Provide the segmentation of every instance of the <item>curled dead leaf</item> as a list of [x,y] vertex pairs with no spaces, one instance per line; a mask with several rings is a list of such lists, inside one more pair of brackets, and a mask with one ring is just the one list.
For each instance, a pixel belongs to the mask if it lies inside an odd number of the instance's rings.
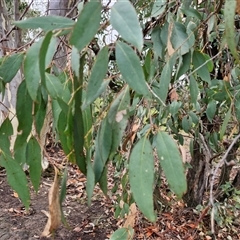
[[48,220],[43,232],[42,233],[41,237],[46,237],[50,236],[50,234],[58,228],[61,223],[61,210],[59,198],[59,182],[58,171],[56,167],[54,165],[55,173],[54,181],[49,191],[48,200],[49,198],[49,207]]
[[130,228],[128,227],[134,228],[135,224],[135,220],[137,215],[137,208],[135,203],[132,203],[129,209],[129,213],[123,226],[123,228]]

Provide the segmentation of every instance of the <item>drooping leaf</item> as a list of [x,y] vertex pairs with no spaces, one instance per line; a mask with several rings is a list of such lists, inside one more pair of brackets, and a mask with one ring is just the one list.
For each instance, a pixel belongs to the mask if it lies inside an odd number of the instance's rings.
[[73,129],[73,123],[71,110],[67,116],[62,110],[58,117],[57,127],[58,131],[58,135],[60,139],[61,144],[64,152],[71,162],[75,162],[75,155],[73,149],[73,133],[72,135]]
[[103,170],[102,173],[102,174],[99,180],[99,185],[101,189],[105,196],[108,196],[108,189],[107,184],[108,186],[107,171],[107,165],[105,165]]
[[40,84],[41,75],[40,72],[40,67],[39,63],[40,59],[44,58],[45,64],[45,68],[41,64],[41,70],[43,74],[44,72],[46,67],[49,65],[55,52],[56,48],[56,38],[52,37],[50,42],[47,48],[47,52],[41,53],[40,55],[40,50],[42,46],[43,42],[43,39],[41,39],[37,42],[35,43],[28,49],[24,63],[24,74],[27,86],[28,91],[31,97],[35,102],[37,98],[38,89]]
[[113,27],[114,28],[118,31],[122,38],[133,45],[140,51],[142,50],[143,44],[143,37],[142,30],[139,23],[137,14],[133,6],[130,2],[129,0],[120,0],[115,3],[111,9],[110,22]]
[[108,65],[108,49],[109,48],[105,47],[98,53],[96,60],[92,69],[90,78],[88,83],[85,97],[83,105],[83,109],[93,102],[99,95],[96,95],[99,93],[99,89],[100,89],[107,71]]
[[114,155],[117,149],[120,144],[126,128],[128,122],[128,118],[129,114],[128,111],[130,104],[130,99],[129,88],[125,87],[116,98],[112,103],[109,110],[107,115],[108,121],[112,126],[112,139],[111,154]]
[[18,120],[19,124],[18,125],[18,129],[17,129],[26,140],[28,136],[30,132],[31,132],[33,119],[32,114],[32,110],[33,102],[31,98],[27,89],[26,82],[27,81],[23,81],[18,88],[17,95],[16,109],[16,113]]
[[209,83],[210,83],[211,77],[210,79],[210,75],[207,64],[206,65],[206,60],[203,54],[198,51],[194,51],[193,54],[192,58],[192,62],[196,71],[201,79],[206,82]]
[[190,46],[189,45],[188,38],[189,38],[187,33],[186,32],[186,27],[182,24],[178,22],[173,22],[173,26],[171,36],[171,42],[173,47],[175,51],[178,50],[180,50],[180,54],[182,55],[186,54],[189,50]]
[[61,213],[61,219],[62,223],[66,226],[68,226],[67,222],[64,215],[62,207],[62,204],[65,199],[66,195],[67,182],[67,178],[68,174],[67,167],[65,167],[64,172],[61,183],[61,187],[59,199],[60,203]]
[[211,100],[208,104],[207,106],[206,113],[207,117],[210,122],[212,122],[213,119],[215,115],[217,109],[216,106],[216,102],[215,100]]
[[74,27],[73,30],[72,34],[70,38],[70,43],[73,45],[80,51],[91,41],[97,32],[99,27],[100,27],[101,13],[101,8],[102,6],[100,1],[93,1],[93,0],[87,3],[86,3],[78,18],[77,22]]
[[[45,76],[46,60],[46,56],[49,51],[49,48],[50,44],[53,34],[50,30],[45,36],[42,42],[39,53],[39,68],[40,72],[41,80],[44,86],[45,86]],[[51,57],[53,57],[55,50],[57,44],[55,39],[54,50],[54,51],[51,51],[52,55]]]
[[7,83],[11,81],[17,73],[22,64],[24,58],[24,54],[22,53],[17,53],[5,57],[1,65],[0,66],[0,80],[1,78],[3,82]]
[[171,190],[172,190],[180,199],[185,192],[186,192],[187,188],[187,184],[182,160],[178,149],[176,144],[170,136],[165,132],[159,132],[156,136],[155,141],[157,153],[160,163],[165,175]]
[[177,79],[181,77],[182,75],[187,73],[188,70],[189,72],[191,61],[191,52],[189,52],[179,58],[180,60],[179,59],[180,63],[179,61],[180,66],[178,71],[177,74]]
[[66,84],[62,84],[60,80],[57,76],[53,75],[54,74],[45,73],[46,79],[46,87],[48,92],[52,99],[56,99],[60,98],[61,99],[67,104],[70,99],[70,92]]
[[228,112],[227,112],[222,125],[220,131],[220,140],[223,140],[224,135],[227,128],[227,126],[230,120],[232,115],[231,112],[232,114],[232,110],[233,109],[229,108]]
[[116,45],[116,61],[122,75],[124,79],[129,85],[130,87],[136,91],[136,92],[145,96],[150,96],[150,94],[147,86],[142,68],[138,57],[131,47],[124,43],[118,41]]
[[158,88],[159,88],[158,92],[156,92],[156,93],[162,101],[163,102],[165,102],[166,98],[167,98],[169,86],[172,76],[172,70],[174,65],[176,61],[176,53],[174,53],[170,58],[164,67],[160,78],[160,83]]
[[93,194],[95,183],[95,177],[91,161],[90,156],[91,158],[90,152],[88,149],[87,156],[87,180],[86,189],[88,200],[88,205],[89,207],[91,203],[91,199]]
[[[45,101],[42,92],[40,88],[37,96],[37,100],[38,101],[34,102],[34,120],[36,131],[40,136],[40,134],[41,130],[43,126],[46,114],[47,108],[47,101]],[[43,88],[42,89],[43,91]]]
[[237,48],[236,40],[235,35],[236,37],[235,22],[235,17],[236,1],[228,0],[226,0],[224,5],[224,9],[225,35],[228,46],[231,52],[235,59],[239,62],[239,58]]
[[29,172],[31,181],[35,191],[37,192],[39,187],[41,175],[41,168],[42,170],[41,163],[41,149],[39,145],[39,144],[35,138],[31,137],[27,145],[26,160],[27,160],[26,162],[29,166]]
[[43,40],[39,40],[39,41],[35,43],[28,49],[24,63],[24,74],[27,87],[29,93],[32,99],[35,101],[37,97],[37,94],[40,82],[40,78],[39,59],[39,53],[42,41]]
[[80,65],[79,76],[78,78],[75,74],[73,79],[74,91],[74,104],[73,125],[73,139],[74,139],[73,143],[76,160],[76,162],[79,168],[82,172],[82,173],[86,174],[87,171],[86,166],[87,165],[86,161],[86,157],[84,151],[84,127],[83,116],[83,112],[81,108],[82,102],[82,96],[83,88],[82,90],[83,80],[83,73],[85,60],[85,56],[83,55],[80,60]]
[[27,179],[25,174],[22,168],[18,163],[18,162],[13,159],[8,155],[3,155],[3,153],[0,157],[0,165],[4,167],[6,169],[7,175],[7,180],[9,184],[17,193],[19,197],[27,209],[29,208],[30,202],[30,193],[29,191]]
[[66,191],[67,177],[68,173],[67,175],[68,170],[67,172],[67,166],[64,170],[64,173],[62,179],[61,186],[60,197],[59,199],[61,204],[63,202],[66,196]]
[[151,145],[149,140],[145,137],[142,137],[133,148],[130,156],[129,167],[129,175],[130,187],[133,194],[134,199],[136,202],[139,208],[146,218],[148,218],[151,222],[155,221],[156,217],[154,213],[153,200],[153,195],[154,173],[154,159]]
[[6,118],[2,124],[1,123],[0,130],[0,147],[1,151],[2,151],[6,154],[11,155],[10,148],[10,136],[13,135],[13,128],[10,120],[8,119],[10,118]]
[[162,42],[162,40],[160,36],[162,29],[158,26],[153,29],[151,34],[151,38],[153,42],[153,49],[156,54],[160,57],[162,58],[164,54],[164,51],[166,47],[166,44]]
[[92,122],[92,113],[91,106],[88,106],[83,112],[83,118],[84,132],[84,136],[85,142],[84,140],[84,145],[86,149],[90,149],[92,140],[92,127],[93,129]]
[[194,76],[191,75],[190,78],[190,93],[191,103],[196,103],[197,100],[199,95],[199,90],[198,85],[194,77]]
[[39,17],[29,18],[25,20],[19,21],[15,21],[14,24],[15,25],[20,28],[25,29],[36,29],[40,28],[45,31],[51,31],[59,29],[63,29],[70,28],[74,25],[75,22],[69,18],[60,16],[41,16],[43,17]]
[[101,125],[99,128],[98,133],[96,137],[95,144],[95,153],[93,165],[93,168],[95,176],[95,181],[98,182],[101,176],[105,165],[107,161],[111,150],[112,144],[112,125],[110,124],[109,123],[107,118],[106,118],[102,120]]
[[74,73],[78,78],[79,76],[80,60],[80,54],[78,50],[78,49],[73,46],[72,48],[71,57],[71,67],[74,72]]

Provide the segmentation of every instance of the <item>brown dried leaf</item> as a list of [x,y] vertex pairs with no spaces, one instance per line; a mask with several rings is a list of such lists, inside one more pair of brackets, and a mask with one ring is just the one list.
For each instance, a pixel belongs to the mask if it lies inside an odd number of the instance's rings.
[[179,97],[178,92],[177,94],[176,88],[173,88],[169,93],[169,95],[171,102],[176,101],[178,101]]
[[56,167],[54,165],[55,173],[54,181],[49,191],[49,197],[48,195],[49,201],[49,214],[47,223],[41,236],[44,237],[48,237],[52,232],[58,228],[61,223],[61,210],[59,198],[59,182],[58,171]]
[[171,39],[173,27],[173,23],[172,21],[169,25],[168,30],[168,34],[167,45],[168,55],[171,56],[172,56],[175,51],[173,47],[170,39]]
[[135,224],[135,219],[137,214],[137,210],[136,205],[135,203],[132,203],[129,209],[129,213],[125,222],[123,228],[129,228],[129,226],[133,228],[134,228]]

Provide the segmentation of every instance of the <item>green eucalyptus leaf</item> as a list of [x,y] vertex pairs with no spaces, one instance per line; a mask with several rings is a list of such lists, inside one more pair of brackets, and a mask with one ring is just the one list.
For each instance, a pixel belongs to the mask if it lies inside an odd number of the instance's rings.
[[198,51],[194,51],[193,54],[192,58],[192,62],[196,71],[201,79],[206,82],[209,83],[210,83],[211,77],[210,79],[210,75],[207,64],[206,65],[206,60],[203,54]]
[[237,49],[237,45],[235,35],[236,37],[235,22],[235,17],[236,1],[228,0],[226,0],[224,5],[224,9],[225,35],[227,43],[231,52],[235,59],[239,62],[239,58]]
[[42,159],[41,153],[41,149],[36,139],[32,137],[31,137],[27,144],[26,158],[26,162],[29,166],[29,172],[31,181],[35,191],[37,192],[39,188],[40,181],[41,175],[42,166],[41,165],[41,157]]
[[114,232],[111,236],[109,240],[132,240],[134,235],[134,229],[130,228],[120,228]]
[[41,17],[27,18],[29,19],[19,21],[15,21],[13,24],[20,28],[25,29],[36,29],[40,28],[45,31],[51,31],[61,29],[72,28],[75,22],[69,18],[60,16],[43,16]]
[[142,30],[139,23],[137,14],[133,6],[129,0],[119,0],[112,6],[111,11],[110,22],[112,26],[116,29],[123,39],[130,43],[134,46],[140,51],[142,50],[143,44],[143,37]]
[[98,53],[96,60],[92,69],[91,73],[87,87],[86,92],[86,96],[84,100],[83,107],[84,108],[88,106],[90,104],[100,95],[97,94],[100,94],[99,89],[100,89],[106,74],[108,66],[108,49],[109,48],[105,47]]
[[95,177],[94,173],[93,168],[90,157],[91,157],[90,151],[88,149],[87,158],[87,180],[86,189],[88,200],[88,205],[89,207],[91,203],[91,199],[93,194],[95,183]]
[[161,74],[159,88],[158,86],[159,90],[156,93],[162,101],[163,102],[165,102],[166,98],[167,98],[169,86],[172,76],[172,70],[174,65],[176,61],[176,54],[173,54],[164,67],[163,70]]
[[130,155],[129,166],[129,175],[130,187],[133,194],[134,199],[136,202],[139,208],[146,218],[153,222],[157,219],[154,212],[153,199],[153,195],[154,173],[154,158],[151,145],[149,140],[145,137],[142,137],[136,144],[133,148]]
[[22,168],[18,163],[18,162],[8,155],[3,155],[3,153],[0,157],[0,166],[4,167],[6,170],[7,176],[7,180],[9,184],[17,193],[19,197],[27,209],[29,209],[30,203],[30,193],[29,191],[27,179],[25,174]]
[[180,54],[183,55],[189,52],[190,46],[188,40],[188,35],[186,32],[186,27],[182,24],[178,22],[173,22],[172,32],[171,34],[171,38],[170,38],[173,48],[176,50],[180,49]]
[[170,136],[165,132],[158,132],[155,139],[156,143],[156,147],[157,153],[159,160],[161,166],[167,179],[169,185],[172,191],[173,191],[180,199],[185,192],[186,192],[187,188],[187,184],[185,175],[184,170],[183,163],[181,158],[180,153],[176,144]]
[[199,90],[198,85],[194,77],[193,76],[192,74],[190,77],[190,93],[191,103],[195,103],[194,104],[196,103],[199,96]]
[[217,109],[216,108],[216,102],[215,100],[211,100],[208,104],[207,106],[206,113],[207,117],[210,122],[212,122],[213,119],[215,115]]
[[104,169],[106,163],[110,154],[111,149],[112,145],[112,125],[109,123],[107,118],[106,117],[103,121],[102,119],[101,125],[99,128],[96,138],[95,143],[95,153],[93,165],[93,169],[95,174],[95,181],[98,182],[101,176]]
[[231,118],[232,114],[232,110],[230,107],[228,111],[226,114],[222,125],[220,131],[220,140],[222,141],[227,128],[227,126]]
[[144,75],[143,70],[141,66],[140,61],[138,57],[132,48],[126,44],[118,41],[116,45],[116,61],[122,75],[124,79],[129,85],[132,89],[133,89],[138,93],[145,96],[150,96],[150,93],[147,86]]
[[18,88],[17,94],[16,109],[16,113],[18,121],[18,132],[20,132],[24,139],[27,139],[28,136],[30,132],[31,132],[33,119],[32,114],[33,101],[32,100],[27,89],[26,82],[27,81],[23,81]]
[[165,12],[167,4],[167,0],[158,0],[154,1],[154,2],[151,13],[151,17],[157,17]]
[[22,53],[17,53],[15,54],[14,54],[4,57],[3,61],[0,66],[0,79],[2,79],[4,83],[7,83],[11,81],[17,73],[21,66],[24,58],[24,54]]
[[87,3],[86,3],[77,20],[77,22],[74,27],[73,30],[72,34],[70,38],[70,43],[73,45],[80,51],[93,39],[98,30],[100,26],[101,16],[101,10],[102,6],[100,1],[91,1]]

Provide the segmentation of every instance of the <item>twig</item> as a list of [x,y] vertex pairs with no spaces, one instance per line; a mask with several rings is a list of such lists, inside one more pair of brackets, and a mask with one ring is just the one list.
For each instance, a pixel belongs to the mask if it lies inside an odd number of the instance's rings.
[[[14,25],[6,34],[3,38],[0,39],[0,42],[6,41],[8,37],[11,33],[12,33],[13,29],[14,31],[16,26]],[[19,18],[20,21],[25,15],[29,9],[33,2],[33,0],[32,0],[26,8]]]
[[235,145],[240,137],[240,134],[238,134],[234,139],[228,148],[226,152],[222,158],[218,163],[216,166],[215,170],[214,170],[210,184],[210,205],[212,206],[211,215],[211,230],[213,235],[215,233],[214,224],[214,209],[215,211],[214,202],[213,191],[214,181],[217,173],[222,164],[224,164],[224,162],[227,166],[229,164],[226,161],[226,159],[234,145]]

